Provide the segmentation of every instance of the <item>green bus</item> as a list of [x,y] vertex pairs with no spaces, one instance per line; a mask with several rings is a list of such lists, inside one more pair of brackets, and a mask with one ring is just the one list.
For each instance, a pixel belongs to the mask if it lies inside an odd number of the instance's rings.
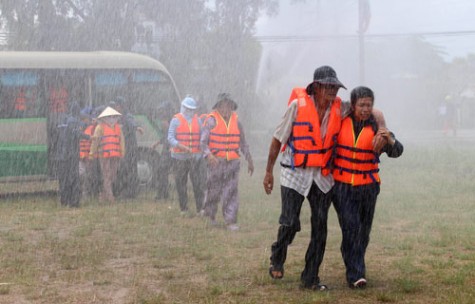
[[139,177],[141,185],[152,185],[156,176],[160,145],[157,150],[150,147],[160,139],[155,121],[158,109],[165,104],[175,109],[171,111],[178,111],[180,99],[178,91],[171,75],[161,63],[149,57],[135,53],[100,51],[98,52],[0,52],[0,182],[11,182],[35,180],[54,180],[56,175],[55,156],[54,148],[58,135],[57,126],[68,113],[68,105],[72,102],[78,102],[81,107],[105,105],[119,96],[125,98],[138,123],[144,130],[143,135],[137,134],[139,148],[138,169]]

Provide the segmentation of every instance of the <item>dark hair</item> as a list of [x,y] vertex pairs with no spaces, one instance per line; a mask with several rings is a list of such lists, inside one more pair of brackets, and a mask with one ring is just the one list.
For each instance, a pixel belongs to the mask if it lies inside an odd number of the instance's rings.
[[354,106],[356,103],[358,99],[368,97],[372,99],[374,105],[374,95],[373,91],[369,88],[364,86],[360,86],[355,88],[351,91],[350,96],[351,105]]

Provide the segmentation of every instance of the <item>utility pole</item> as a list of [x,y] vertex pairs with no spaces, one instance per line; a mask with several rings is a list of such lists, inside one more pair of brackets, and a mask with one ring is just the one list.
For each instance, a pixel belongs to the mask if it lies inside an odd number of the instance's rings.
[[362,85],[365,83],[365,54],[364,35],[369,25],[370,18],[370,14],[369,0],[359,0],[359,17],[358,38],[359,44],[359,80]]
[[364,30],[365,32],[363,19],[364,17],[364,10],[363,5],[364,7],[363,1],[365,0],[359,0],[359,25],[358,29],[359,53],[359,81],[360,85],[364,85],[365,81],[365,63],[364,38]]

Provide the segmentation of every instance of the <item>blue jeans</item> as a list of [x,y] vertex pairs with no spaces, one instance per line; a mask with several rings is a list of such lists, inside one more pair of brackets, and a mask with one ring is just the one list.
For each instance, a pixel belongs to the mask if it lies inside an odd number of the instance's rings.
[[365,278],[366,273],[365,264],[365,254],[369,241],[376,203],[377,197],[380,190],[379,184],[375,183],[367,185],[355,186],[348,184],[336,182],[333,191],[333,202],[338,218],[342,233],[341,253],[346,267],[346,278],[348,283],[351,284],[361,278]]

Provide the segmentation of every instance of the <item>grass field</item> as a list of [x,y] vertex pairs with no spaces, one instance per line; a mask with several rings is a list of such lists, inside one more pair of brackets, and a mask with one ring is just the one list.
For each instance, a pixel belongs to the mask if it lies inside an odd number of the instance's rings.
[[[473,160],[474,144],[454,141],[445,147],[434,143],[431,148],[405,143],[406,151],[402,157],[395,160],[382,156],[382,190],[379,197],[371,239],[366,258],[368,286],[365,290],[350,290],[345,283],[344,268],[339,249],[341,237],[334,210],[330,211],[329,230],[326,254],[320,272],[321,280],[332,289],[324,293],[299,290],[299,278],[309,237],[309,209],[306,203],[301,216],[303,228],[289,248],[285,277],[282,281],[272,281],[267,273],[270,246],[276,236],[280,206],[278,184],[272,196],[265,195],[261,185],[264,163],[258,161],[256,173],[251,179],[242,169],[240,189],[241,207],[239,213],[240,232],[229,232],[223,226],[211,227],[200,217],[181,217],[176,198],[157,203],[152,200],[153,194],[144,194],[138,199],[110,205],[94,200],[84,200],[80,209],[61,208],[55,197],[27,197],[0,201],[0,303],[136,303],[145,304],[168,303],[424,303],[475,303],[475,164]],[[275,167],[275,175],[278,181],[279,168]]]

